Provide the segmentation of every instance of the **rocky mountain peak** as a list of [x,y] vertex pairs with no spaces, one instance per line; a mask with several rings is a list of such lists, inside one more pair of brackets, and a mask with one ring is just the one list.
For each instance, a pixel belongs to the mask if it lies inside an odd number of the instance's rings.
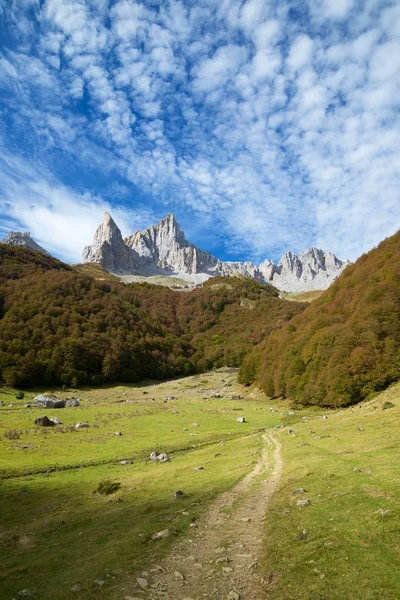
[[31,237],[30,232],[18,232],[10,231],[7,238],[3,240],[0,240],[0,243],[8,244],[8,245],[24,247],[29,249],[38,251],[46,255],[50,256],[50,254],[43,248]]
[[127,247],[124,241],[120,230],[109,213],[105,212],[102,224],[97,229],[95,233],[93,244],[84,248],[83,253],[83,262],[94,262],[99,264],[112,273],[121,274],[132,272],[138,267],[136,254]]
[[331,252],[325,253],[320,249],[312,247],[297,255],[289,251],[283,256],[277,265],[267,259],[257,266],[250,262],[224,262],[198,248],[186,239],[185,235],[174,215],[170,212],[158,223],[142,232],[138,231],[123,240],[119,229],[109,213],[105,213],[103,222],[96,231],[93,244],[84,249],[83,258],[85,262],[97,262],[112,273],[128,275],[152,275],[156,274],[173,275],[194,283],[199,283],[213,276],[243,275],[265,283],[271,283],[279,289],[287,291],[307,291],[327,288],[348,263],[340,261]]

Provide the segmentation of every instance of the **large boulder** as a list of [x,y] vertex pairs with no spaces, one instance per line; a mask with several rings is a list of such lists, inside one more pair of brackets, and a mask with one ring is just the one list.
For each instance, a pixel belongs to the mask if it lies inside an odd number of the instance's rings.
[[55,396],[51,395],[45,395],[42,394],[35,396],[34,401],[37,407],[46,408],[64,408],[66,405],[66,401]]

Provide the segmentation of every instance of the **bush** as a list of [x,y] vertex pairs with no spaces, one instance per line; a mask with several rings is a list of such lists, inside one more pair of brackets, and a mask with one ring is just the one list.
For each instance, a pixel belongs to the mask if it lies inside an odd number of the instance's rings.
[[110,480],[102,480],[98,485],[98,486],[94,492],[95,493],[103,495],[109,495],[114,493],[117,491],[121,488],[121,483]]
[[15,395],[16,399],[21,400],[24,398],[24,392],[22,391],[18,391]]
[[22,432],[14,429],[13,430],[9,430],[4,433],[4,436],[8,439],[12,440],[16,439],[20,439]]

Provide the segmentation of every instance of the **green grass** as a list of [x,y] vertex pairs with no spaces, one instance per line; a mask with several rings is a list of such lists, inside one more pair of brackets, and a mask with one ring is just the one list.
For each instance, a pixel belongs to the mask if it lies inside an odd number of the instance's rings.
[[[36,588],[39,599],[112,599],[137,594],[132,588],[132,574],[161,558],[175,539],[186,532],[192,519],[205,510],[215,495],[229,488],[249,471],[250,456],[261,447],[259,429],[280,423],[281,415],[269,413],[265,402],[257,400],[234,401],[227,398],[213,399],[209,397],[213,390],[224,390],[228,396],[242,391],[235,383],[235,373],[222,372],[159,384],[78,391],[82,404],[78,408],[51,410],[23,408],[33,394],[28,393],[23,400],[15,400],[6,389],[0,395],[2,401],[0,442],[2,471],[1,492],[2,528],[0,538],[1,567],[0,598],[13,598],[20,589]],[[44,413],[58,416],[66,425],[88,420],[91,429],[59,433],[56,428],[40,429],[33,425],[34,417]],[[106,496],[93,493],[104,479],[122,483],[117,493]],[[153,464],[144,459],[155,449],[168,452],[173,457],[169,464]],[[151,540],[152,534],[167,528],[171,530],[170,538],[158,541]],[[19,439],[7,439],[4,434],[13,428],[23,432]],[[248,424],[238,424],[236,417],[245,414]],[[176,490],[185,492],[184,498],[173,499]],[[120,458],[129,458],[133,464],[119,465]],[[164,397],[175,395],[177,399],[164,404]],[[99,588],[94,579],[104,580],[105,584]],[[80,586],[80,592],[70,590],[75,584]],[[200,464],[205,470],[193,471]],[[122,436],[112,435],[121,430]]]
[[[274,497],[269,509],[265,535],[266,542],[263,569],[265,578],[271,581],[268,591],[270,599],[335,599],[392,600],[400,598],[400,500],[399,453],[400,383],[370,401],[356,407],[336,412],[327,412],[328,420],[316,418],[295,426],[296,436],[288,435],[284,429],[277,437],[282,442],[284,470],[281,488]],[[301,508],[296,505],[296,500],[309,497],[311,505]],[[304,529],[308,530],[308,539],[298,541],[297,536]],[[384,411],[384,402],[391,402],[396,406]],[[293,491],[302,487],[308,492],[293,495]],[[392,511],[386,516],[379,514],[380,509]]]
[[[23,408],[35,395],[29,391],[22,400],[15,400],[15,391],[0,389],[0,414],[1,510],[0,551],[1,555],[0,598],[15,598],[19,589],[36,588],[39,600],[114,600],[139,595],[131,582],[142,569],[151,569],[168,551],[172,543],[188,532],[190,522],[205,511],[217,494],[231,487],[253,468],[249,464],[261,449],[260,430],[284,423],[297,431],[293,436],[284,429],[273,432],[282,444],[284,468],[280,486],[269,506],[265,522],[264,553],[260,567],[266,582],[266,596],[272,600],[392,600],[400,598],[400,474],[398,461],[400,405],[400,383],[359,406],[325,413],[315,407],[292,412],[288,402],[266,401],[254,390],[245,390],[235,383],[235,373],[223,368],[217,372],[159,384],[148,382],[143,385],[69,391],[61,395],[77,395],[83,400],[79,408],[52,410]],[[39,414],[58,415],[65,425],[88,420],[90,429],[61,432],[36,428],[32,423]],[[167,451],[173,459],[167,464],[154,464],[146,460],[151,450]],[[100,483],[108,480],[122,485],[114,494],[105,495],[95,493]],[[154,542],[151,535],[170,528],[170,537]],[[18,440],[4,436],[12,429],[22,432]],[[299,509],[296,500],[309,497],[311,504]],[[246,400],[230,400],[229,395],[246,394]],[[186,496],[175,500],[173,494],[181,489]],[[240,425],[235,419],[243,414],[248,422]],[[304,528],[308,533],[307,539],[297,539]],[[222,399],[211,398],[213,391],[222,394]],[[120,465],[122,458],[130,459],[132,464]],[[306,493],[292,494],[297,488],[305,488]],[[164,399],[172,395],[177,398],[164,404]],[[95,583],[96,578],[105,582],[102,587]],[[193,470],[201,464],[203,471]]]

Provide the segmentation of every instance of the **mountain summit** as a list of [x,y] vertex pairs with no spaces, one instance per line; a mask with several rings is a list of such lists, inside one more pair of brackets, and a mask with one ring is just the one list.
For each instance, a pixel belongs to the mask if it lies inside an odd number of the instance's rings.
[[0,240],[0,243],[8,244],[8,245],[24,247],[29,249],[38,251],[46,255],[51,256],[48,252],[33,240],[29,232],[18,232],[10,231],[7,238],[3,240]]
[[331,252],[326,253],[316,248],[311,248],[298,255],[289,252],[284,255],[277,265],[267,259],[257,266],[250,262],[239,262],[221,261],[212,255],[200,249],[186,239],[185,235],[173,214],[169,214],[157,224],[143,231],[137,231],[124,240],[118,227],[109,214],[105,213],[103,222],[96,231],[93,244],[83,250],[83,262],[96,262],[116,275],[141,275],[148,276],[158,274],[176,276],[193,283],[201,283],[214,276],[244,275],[263,283],[271,283],[279,289],[293,292],[326,289],[349,263],[340,260]]

